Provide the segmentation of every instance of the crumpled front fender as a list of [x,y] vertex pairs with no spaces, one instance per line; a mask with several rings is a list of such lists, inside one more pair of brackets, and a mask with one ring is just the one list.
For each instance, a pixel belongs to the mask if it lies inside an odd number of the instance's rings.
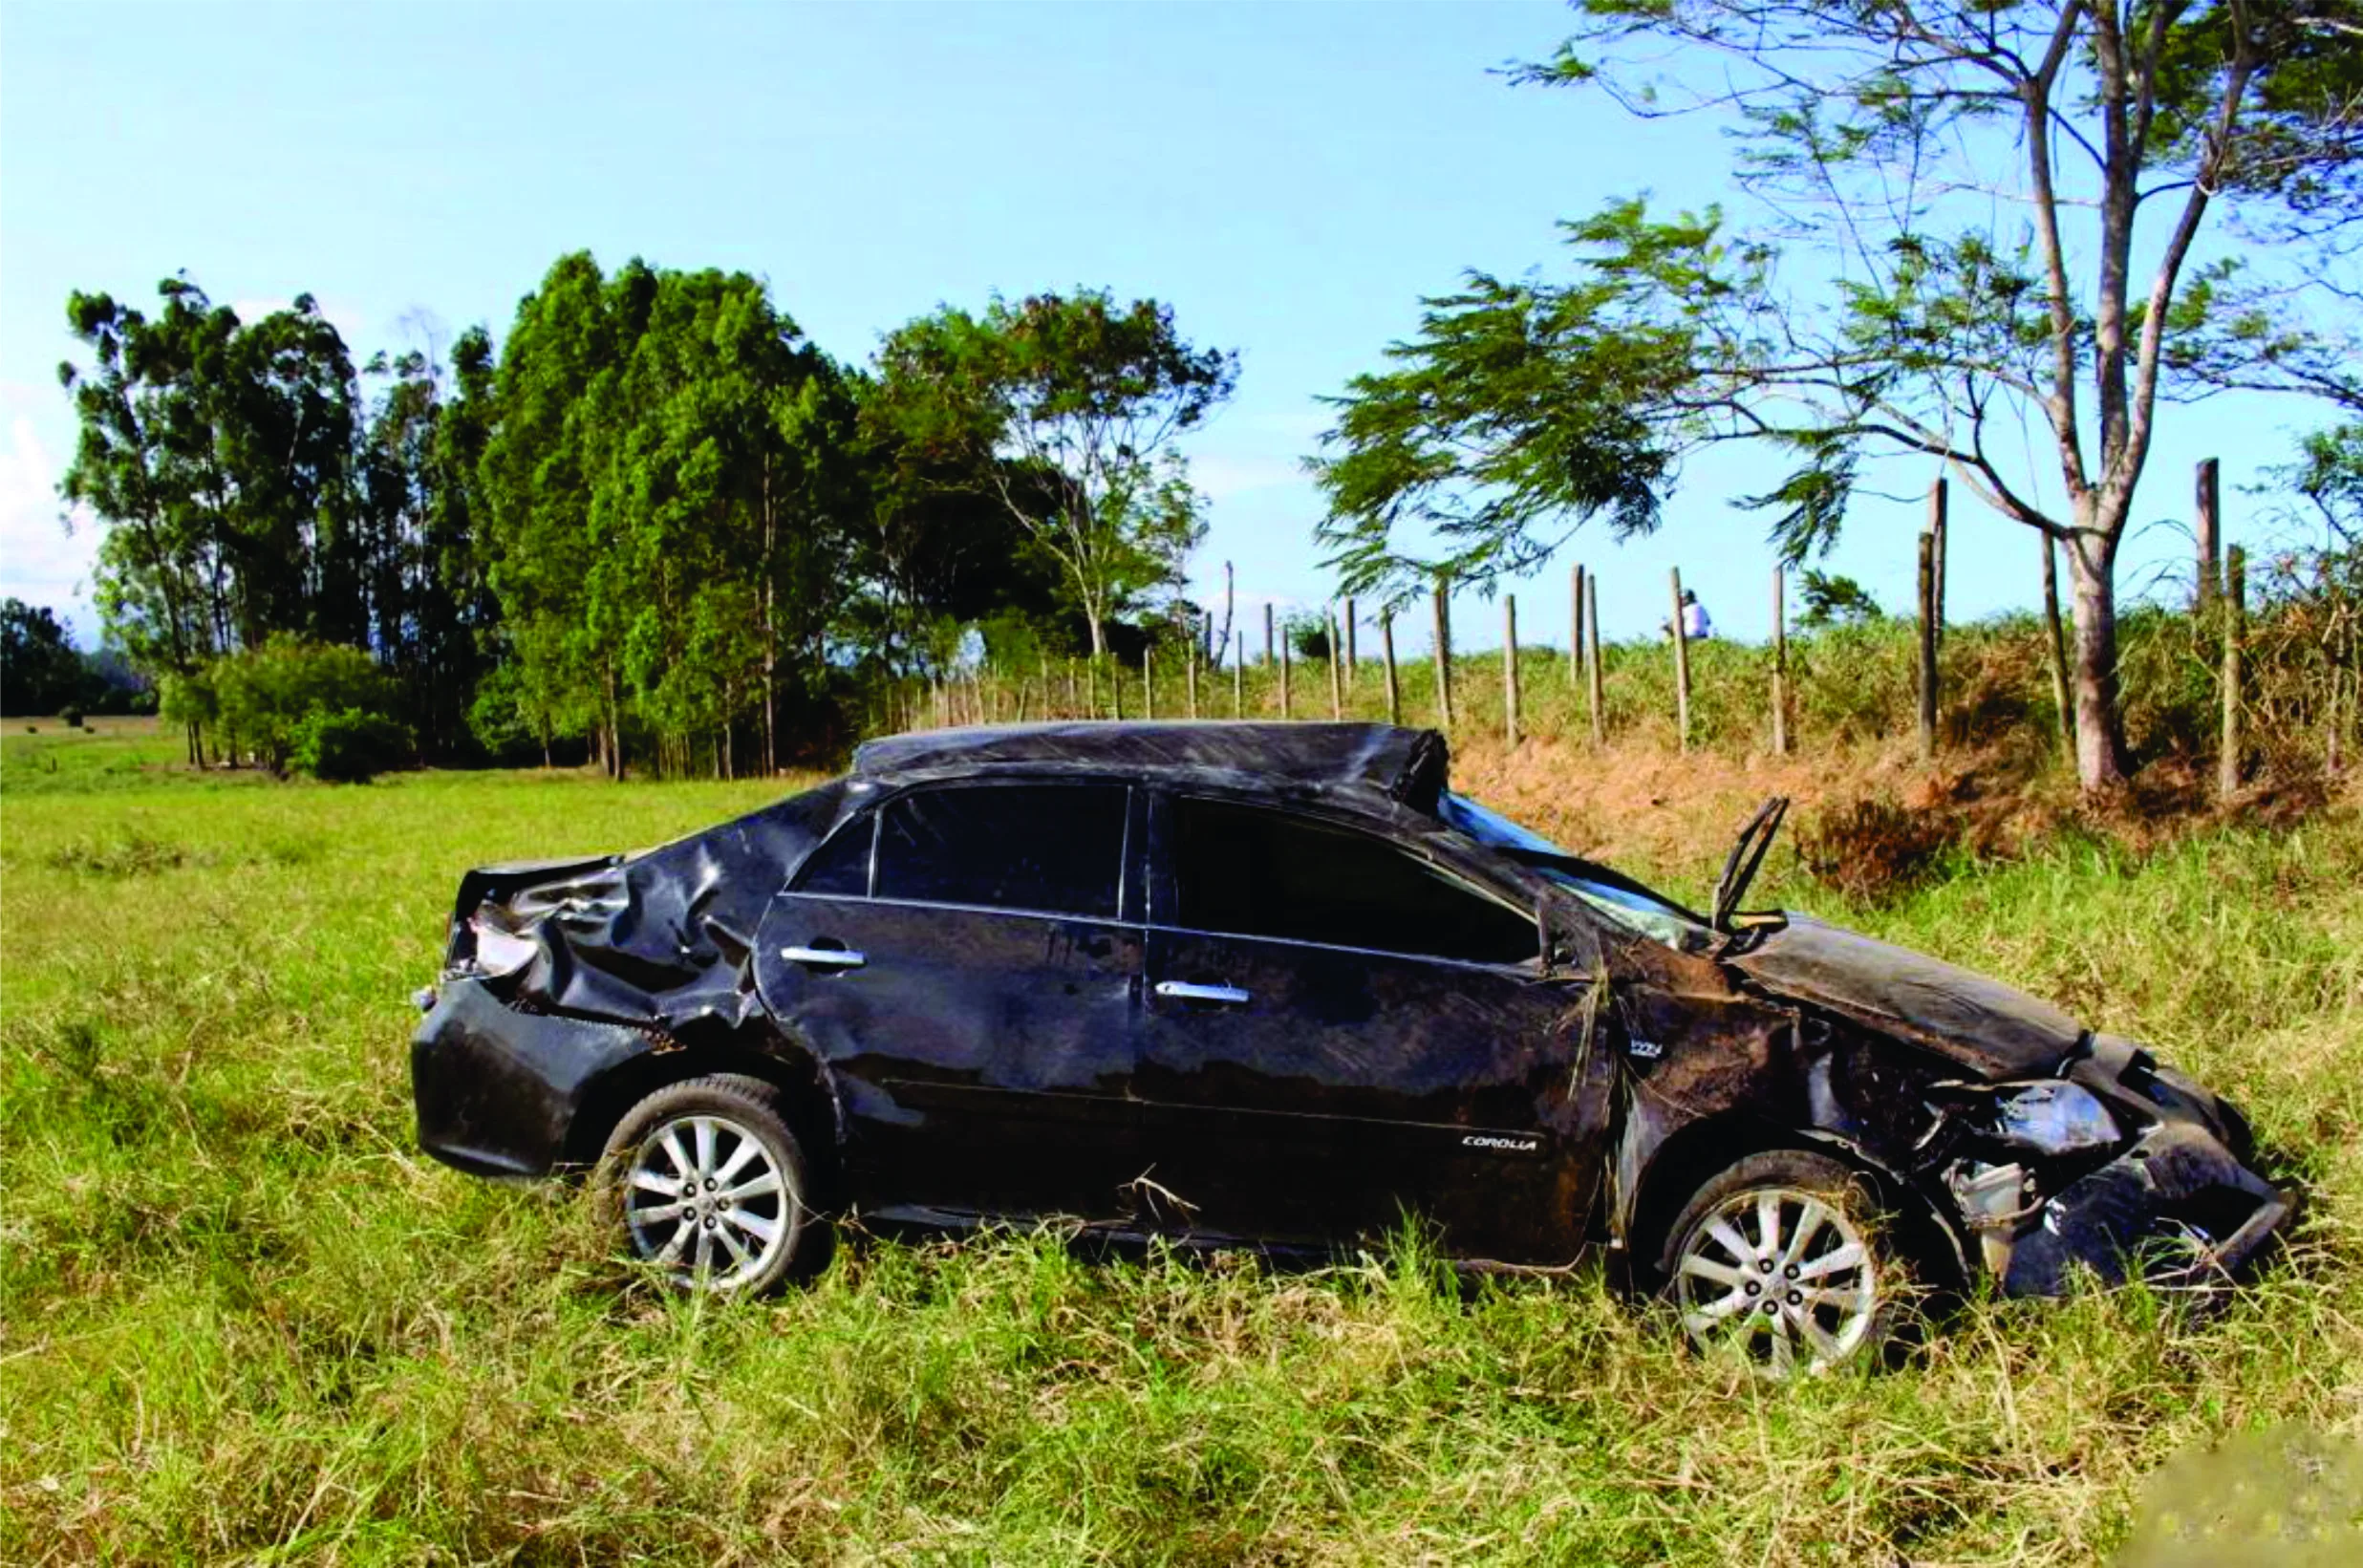
[[2067,1290],[2078,1266],[2112,1285],[2138,1273],[2162,1287],[2192,1287],[2221,1282],[2247,1262],[2294,1212],[2294,1199],[2242,1164],[2211,1132],[2192,1122],[2169,1121],[2155,1124],[2116,1159],[2064,1187],[2040,1206],[2015,1236],[1995,1239],[1987,1252],[2005,1295],[2056,1296]]

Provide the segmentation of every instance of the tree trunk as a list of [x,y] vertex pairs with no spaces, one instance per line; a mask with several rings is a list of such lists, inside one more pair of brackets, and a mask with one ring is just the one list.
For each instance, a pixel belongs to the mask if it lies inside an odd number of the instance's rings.
[[1106,656],[1107,651],[1103,617],[1095,607],[1086,606],[1085,611],[1091,641],[1091,653],[1095,662]]
[[2043,623],[2053,697],[2063,743],[2073,752],[2075,738],[2074,712],[2069,690],[2065,637],[2060,611],[2056,570],[2056,547],[2049,532],[2037,532],[2043,552],[2042,588]]
[[2075,750],[2080,786],[2090,794],[2122,784],[2126,774],[2123,743],[2118,722],[2118,679],[2114,582],[2115,538],[2092,529],[2079,529],[2071,541],[2068,552],[2073,587],[2073,656],[2072,681],[2075,721]]

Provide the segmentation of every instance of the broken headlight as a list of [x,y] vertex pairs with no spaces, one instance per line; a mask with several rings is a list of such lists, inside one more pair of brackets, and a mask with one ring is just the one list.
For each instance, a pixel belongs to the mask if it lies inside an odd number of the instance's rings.
[[2010,1149],[2047,1155],[2066,1155],[2118,1147],[2126,1137],[2115,1116],[2097,1097],[2080,1085],[2061,1079],[2008,1087],[1994,1096],[1986,1131],[1996,1142]]

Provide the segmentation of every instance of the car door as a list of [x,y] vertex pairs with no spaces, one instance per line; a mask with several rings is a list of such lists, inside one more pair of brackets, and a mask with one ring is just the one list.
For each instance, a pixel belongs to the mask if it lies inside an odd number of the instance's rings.
[[1520,890],[1483,882],[1384,833],[1272,805],[1176,792],[1156,801],[1145,1006],[1133,1088],[1144,1104],[1152,1178],[1171,1193],[1170,1212],[1191,1230],[1288,1242],[1330,1240],[1386,1230],[1410,1213],[1441,1225],[1452,1251],[1519,1260],[1565,1258],[1588,1212],[1598,1166],[1584,1061],[1594,1034],[1586,982],[1546,972],[1536,914],[1513,900]]
[[1139,843],[1132,793],[1123,783],[970,782],[915,788],[892,797],[833,833],[775,902],[760,935],[759,983],[767,1006],[823,1055],[847,1115],[849,1173],[857,1202],[891,1218],[1064,1214],[1103,1222],[1128,1213],[1123,1182],[1141,1169],[1128,1093],[1144,934],[1125,905],[1139,902],[1138,872],[1127,879],[1128,845]]

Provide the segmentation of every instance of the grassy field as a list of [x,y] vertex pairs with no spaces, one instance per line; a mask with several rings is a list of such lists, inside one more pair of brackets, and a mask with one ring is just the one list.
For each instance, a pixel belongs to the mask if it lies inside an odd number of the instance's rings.
[[[1277,1276],[1246,1263],[1083,1263],[1042,1237],[847,1249],[818,1285],[772,1302],[706,1310],[652,1298],[603,1260],[569,1191],[494,1187],[443,1171],[412,1147],[404,1045],[458,872],[483,860],[649,844],[759,804],[779,784],[612,785],[567,774],[419,774],[345,789],[174,771],[178,741],[132,727],[89,738],[11,724],[0,749],[0,1561],[456,1562],[2087,1562],[2126,1547],[2147,1476],[2200,1444],[2297,1423],[2336,1445],[2363,1429],[2363,824],[2350,805],[2280,831],[2216,826],[2135,854],[2101,837],[2055,837],[2013,864],[1966,867],[1888,909],[1844,909],[1778,856],[1770,892],[2003,975],[2154,1043],[2244,1103],[2308,1186],[2311,1207],[2289,1256],[2221,1314],[2198,1321],[2138,1292],[1969,1308],[1920,1366],[1773,1390],[1683,1352],[1667,1326],[1585,1279],[1454,1286],[1407,1244],[1323,1274]],[[1694,894],[1719,859],[1728,813],[1764,781],[1649,754],[1584,760],[1582,789],[1558,787],[1573,755],[1472,756],[1466,775],[1485,796]],[[2132,1542],[2141,1561],[2226,1561],[2210,1550]],[[2255,1561],[2352,1560],[2323,1544]]]

